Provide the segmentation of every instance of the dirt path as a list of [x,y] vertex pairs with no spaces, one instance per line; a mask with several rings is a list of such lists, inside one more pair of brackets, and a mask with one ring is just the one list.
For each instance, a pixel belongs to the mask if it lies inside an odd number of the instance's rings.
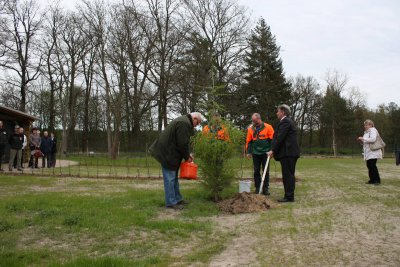
[[[28,163],[25,163],[24,162],[22,171],[18,171],[17,169],[14,169],[11,171],[8,170],[8,164],[2,164],[4,171],[3,173],[31,173],[40,172],[41,170],[42,162],[39,158],[39,162],[38,166],[41,168],[33,169],[29,167],[28,168]],[[69,160],[57,160],[55,168],[66,167],[71,166],[78,165],[78,162]]]
[[254,249],[258,239],[251,233],[255,226],[255,222],[259,219],[260,213],[250,213],[248,214],[241,214],[217,216],[213,219],[217,225],[217,229],[223,232],[228,232],[235,233],[231,240],[220,254],[217,255],[212,258],[209,266],[215,267],[226,266],[257,266],[256,253]]

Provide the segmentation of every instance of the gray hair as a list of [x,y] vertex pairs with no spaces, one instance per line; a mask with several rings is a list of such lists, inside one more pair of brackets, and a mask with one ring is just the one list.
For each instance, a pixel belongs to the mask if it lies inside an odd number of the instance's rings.
[[364,121],[364,125],[369,125],[373,127],[374,127],[374,122],[372,120],[368,119]]
[[283,111],[286,116],[290,116],[291,110],[289,106],[285,104],[282,104],[278,106],[277,109]]
[[255,113],[251,116],[253,117],[254,116],[257,118],[261,119],[261,115],[259,113]]
[[202,114],[198,112],[194,112],[190,113],[191,117],[194,118],[195,118],[199,120],[199,122],[200,124],[203,119],[202,118]]

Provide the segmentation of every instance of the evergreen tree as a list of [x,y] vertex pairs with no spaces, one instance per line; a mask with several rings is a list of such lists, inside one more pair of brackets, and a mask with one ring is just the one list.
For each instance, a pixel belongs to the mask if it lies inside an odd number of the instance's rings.
[[249,48],[246,54],[245,63],[245,67],[243,71],[245,81],[239,90],[239,100],[241,104],[237,114],[246,114],[237,121],[244,127],[249,123],[252,113],[257,112],[261,114],[264,120],[270,121],[275,119],[276,106],[282,103],[290,103],[290,85],[285,78],[281,59],[279,55],[280,51],[280,47],[276,43],[276,38],[271,32],[270,27],[266,24],[265,20],[261,18],[252,33],[248,41]]

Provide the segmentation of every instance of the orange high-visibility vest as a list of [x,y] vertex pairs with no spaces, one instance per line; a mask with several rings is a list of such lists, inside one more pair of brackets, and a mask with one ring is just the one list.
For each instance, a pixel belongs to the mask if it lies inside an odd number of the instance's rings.
[[[217,140],[221,140],[226,141],[224,140],[229,140],[229,137],[227,133],[226,135],[226,128],[223,126],[220,127],[222,128],[215,133],[215,137]],[[203,129],[203,133],[206,134],[210,132],[210,129],[208,125],[205,125]]]
[[[262,131],[257,132],[255,126],[251,125],[249,126],[247,130],[246,145],[246,152],[248,151],[249,143],[264,140],[266,141],[268,139],[272,140],[273,139],[274,131],[273,127],[269,124],[267,123],[263,123],[264,125],[263,129],[260,130]],[[265,142],[256,142],[262,144]]]

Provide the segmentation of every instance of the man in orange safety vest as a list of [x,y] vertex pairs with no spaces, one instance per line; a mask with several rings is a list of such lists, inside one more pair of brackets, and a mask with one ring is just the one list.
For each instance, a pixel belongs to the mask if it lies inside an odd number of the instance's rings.
[[[274,131],[273,127],[269,124],[262,121],[259,113],[254,113],[252,116],[252,124],[248,127],[247,131],[246,144],[246,152],[248,158],[252,157],[253,161],[254,177],[254,181],[257,194],[260,190],[261,178],[260,172],[261,170],[261,164],[265,170],[267,159],[267,153],[271,150]],[[262,190],[263,195],[270,195],[269,190],[269,165],[267,171]]]

